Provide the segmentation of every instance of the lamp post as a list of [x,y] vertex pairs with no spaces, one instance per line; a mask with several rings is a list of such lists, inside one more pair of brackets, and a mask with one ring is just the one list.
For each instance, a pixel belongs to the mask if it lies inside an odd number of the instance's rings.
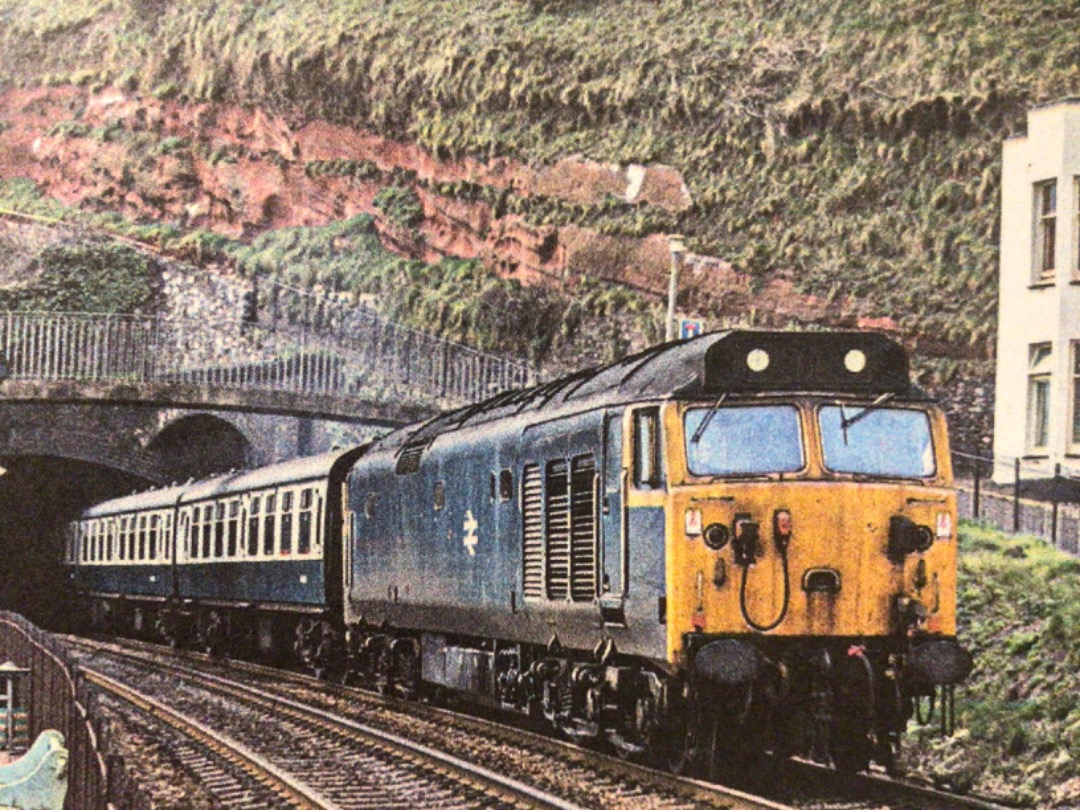
[[675,316],[675,310],[678,282],[679,256],[687,250],[683,240],[683,236],[679,234],[673,234],[666,237],[671,260],[665,338],[668,343],[676,339]]

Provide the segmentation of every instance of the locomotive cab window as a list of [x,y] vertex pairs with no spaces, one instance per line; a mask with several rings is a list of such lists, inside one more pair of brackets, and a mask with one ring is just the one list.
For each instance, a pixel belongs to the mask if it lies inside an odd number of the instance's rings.
[[863,410],[856,406],[826,405],[819,408],[819,420],[826,468],[835,472],[897,478],[925,478],[935,474],[936,468],[929,416],[922,410],[887,407]]
[[634,484],[637,488],[654,489],[663,486],[663,476],[659,430],[660,426],[659,408],[649,408],[636,411],[633,418]]
[[433,496],[434,508],[437,511],[444,509],[446,505],[445,483],[441,481],[435,483]]
[[510,469],[502,469],[499,474],[498,489],[499,500],[504,502],[512,499],[514,490],[512,473]]
[[694,476],[734,476],[797,472],[805,466],[801,425],[798,409],[792,405],[755,405],[744,407],[691,407],[683,417],[688,469]]

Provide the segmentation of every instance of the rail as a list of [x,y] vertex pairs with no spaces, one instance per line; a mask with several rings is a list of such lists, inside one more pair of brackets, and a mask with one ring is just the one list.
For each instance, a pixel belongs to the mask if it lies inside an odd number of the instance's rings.
[[93,694],[60,643],[21,616],[5,611],[0,613],[0,656],[30,670],[26,708],[28,712],[30,739],[35,739],[44,729],[54,729],[63,734],[69,753],[68,791],[64,807],[73,810],[143,810],[150,806],[146,796],[127,772],[122,757],[109,754],[109,727],[97,713]]
[[249,390],[267,390],[357,398],[378,398],[448,407],[475,402],[505,390],[528,385],[533,377],[528,364],[484,352],[404,327],[361,307],[335,307],[329,304],[307,312],[277,314],[269,324],[241,320],[190,319],[161,316],[132,316],[79,313],[16,312],[0,313],[0,351],[8,377],[15,380],[194,384]]

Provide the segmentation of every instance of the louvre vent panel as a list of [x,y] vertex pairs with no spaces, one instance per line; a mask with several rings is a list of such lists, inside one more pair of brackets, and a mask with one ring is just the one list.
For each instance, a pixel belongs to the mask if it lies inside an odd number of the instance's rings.
[[570,500],[568,466],[566,461],[562,459],[548,462],[545,481],[546,553],[547,597],[552,600],[567,599],[569,595],[570,577]]
[[539,466],[535,464],[525,465],[523,473],[523,571],[524,575],[523,590],[525,599],[542,599],[544,595],[544,538],[543,515],[543,483]]
[[406,446],[401,452],[397,460],[395,471],[398,475],[415,473],[419,471],[421,460],[426,444],[420,444],[418,445]]
[[590,601],[597,596],[597,548],[598,544],[596,512],[596,469],[592,455],[576,457],[572,462],[570,505],[571,521],[570,544],[570,571],[571,597],[573,601]]

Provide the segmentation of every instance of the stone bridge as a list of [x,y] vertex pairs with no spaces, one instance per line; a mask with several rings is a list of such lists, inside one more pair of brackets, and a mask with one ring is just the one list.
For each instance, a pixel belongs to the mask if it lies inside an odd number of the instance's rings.
[[275,304],[286,313],[263,318],[187,317],[173,312],[152,316],[122,316],[69,313],[0,313],[0,457],[43,456],[91,462],[162,483],[309,454],[364,441],[387,429],[530,382],[527,365],[402,327],[362,307],[282,306],[280,296]]

